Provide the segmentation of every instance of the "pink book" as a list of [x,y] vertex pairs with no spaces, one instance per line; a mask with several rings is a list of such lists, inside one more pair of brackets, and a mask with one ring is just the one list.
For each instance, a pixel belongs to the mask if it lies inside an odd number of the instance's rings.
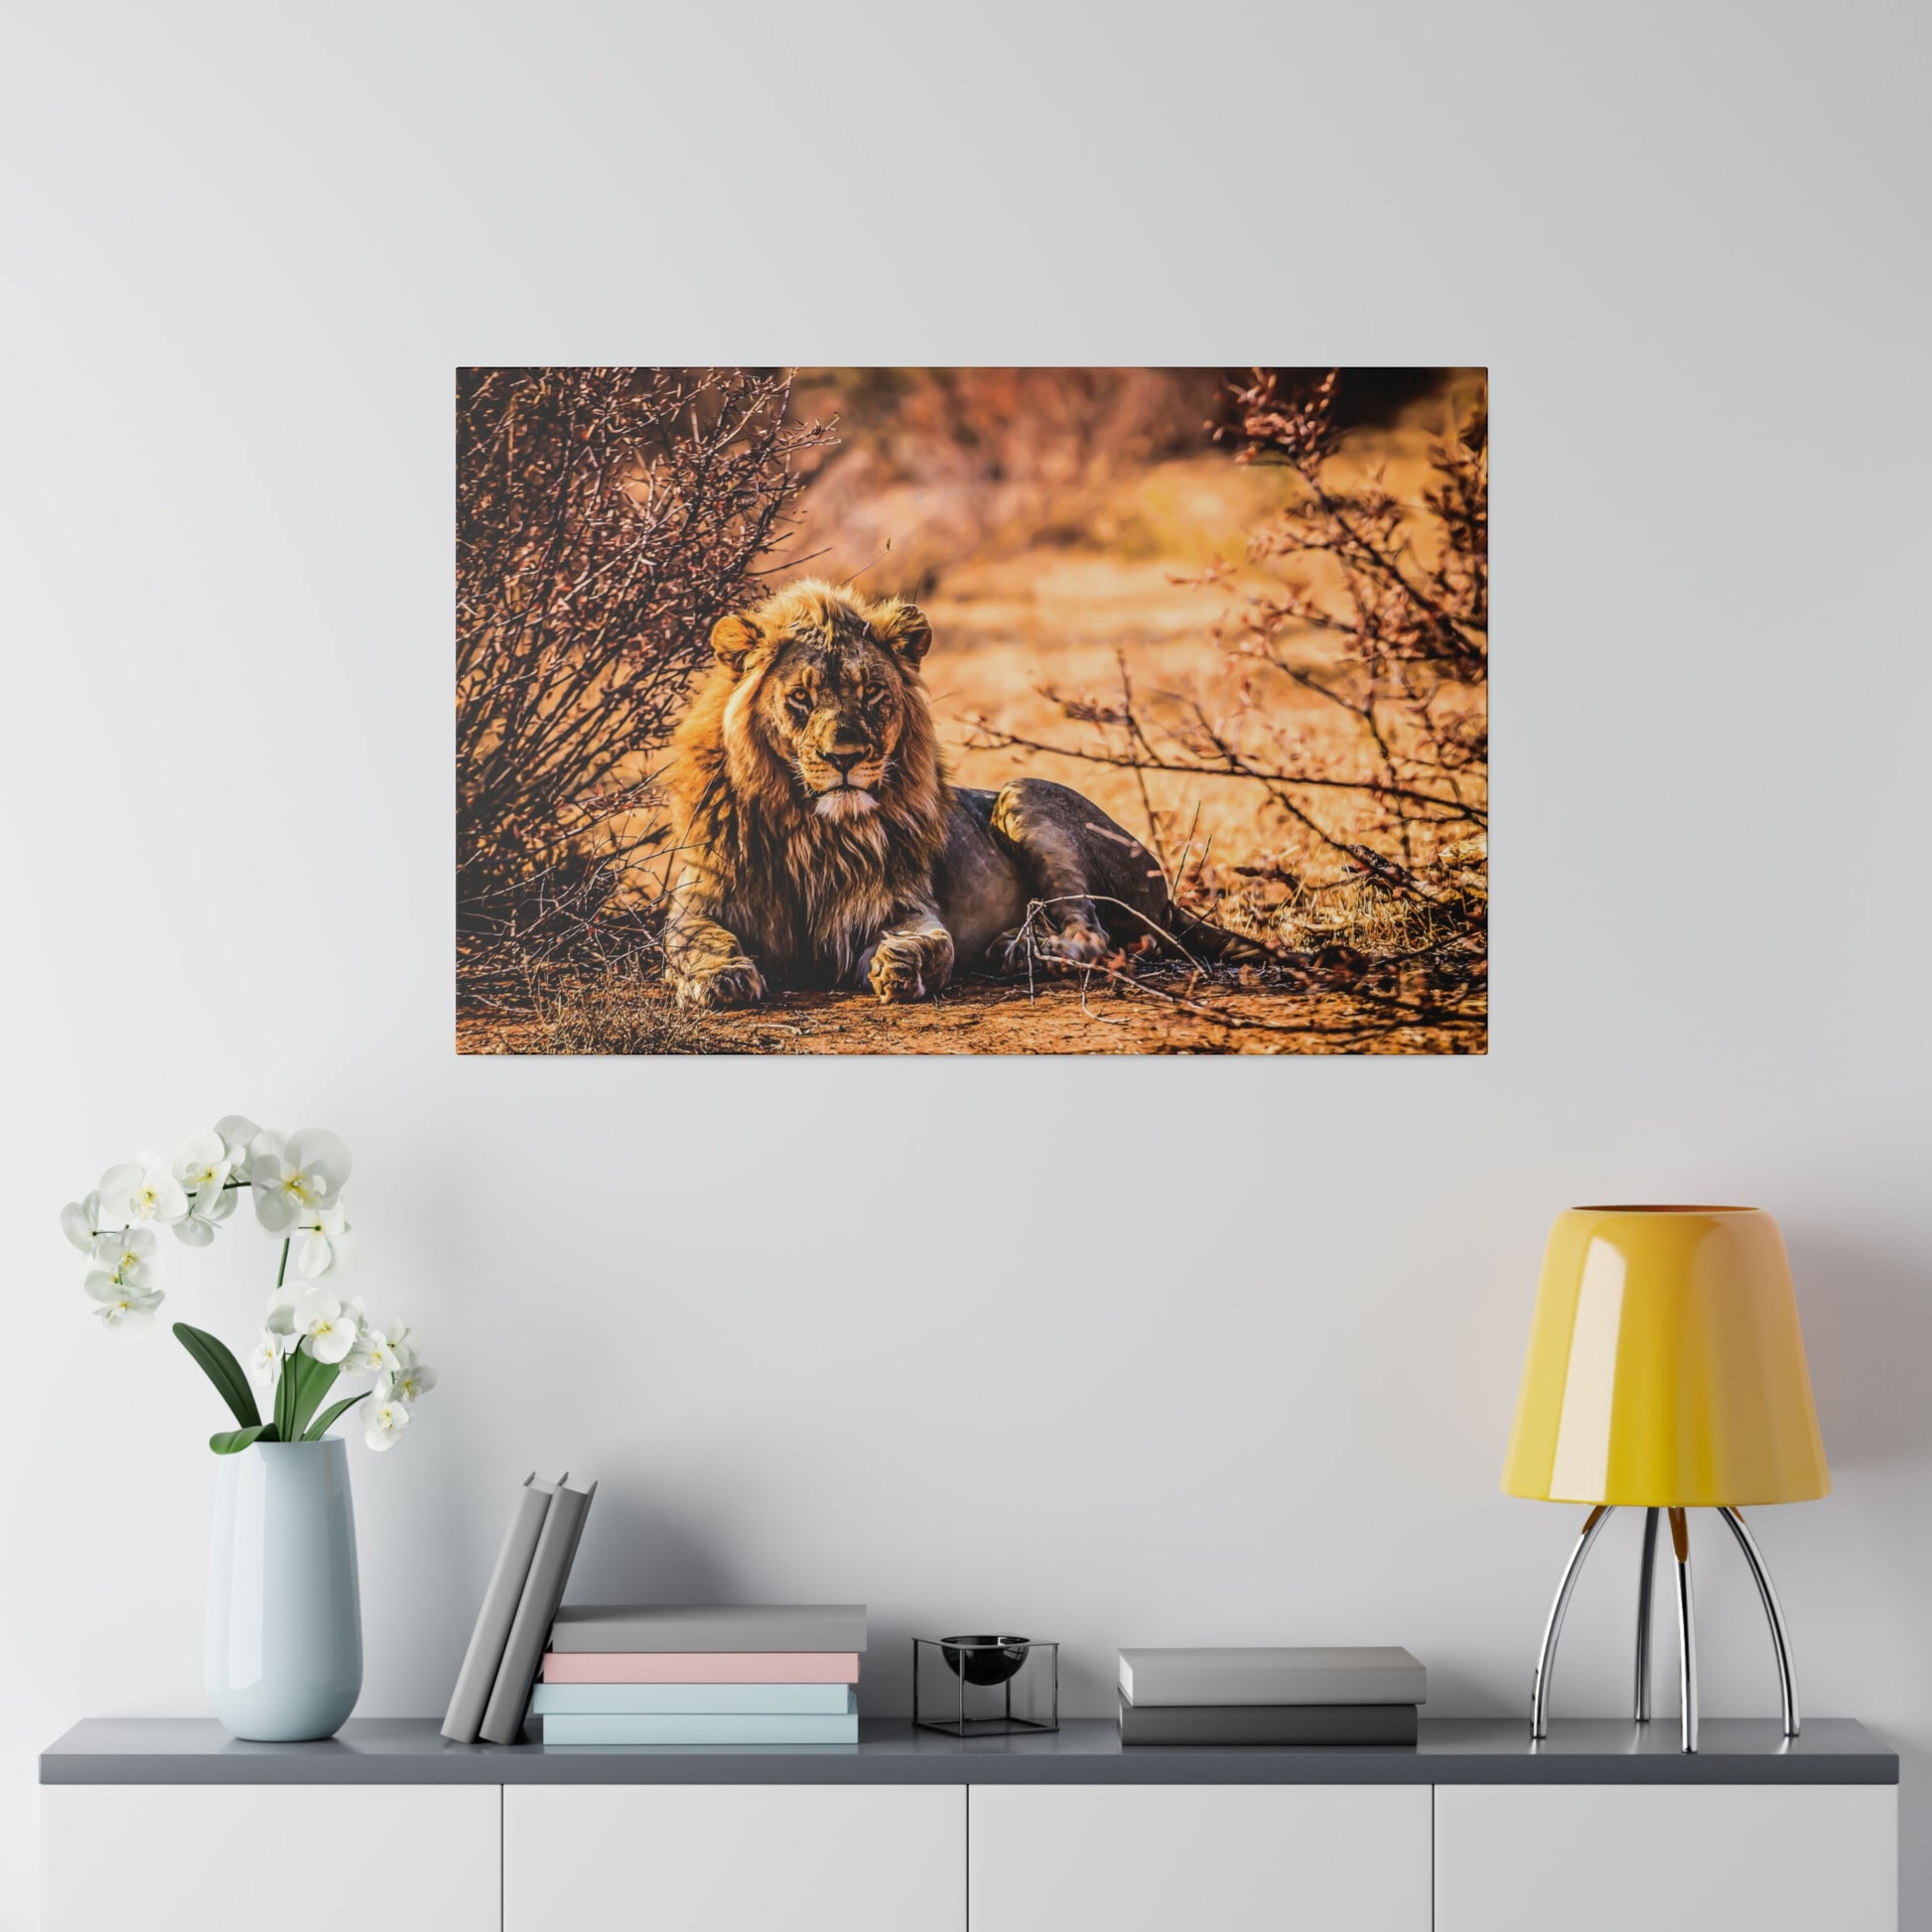
[[861,1660],[856,1652],[754,1653],[748,1652],[548,1652],[543,1657],[541,1675],[545,1683],[607,1684],[858,1684]]

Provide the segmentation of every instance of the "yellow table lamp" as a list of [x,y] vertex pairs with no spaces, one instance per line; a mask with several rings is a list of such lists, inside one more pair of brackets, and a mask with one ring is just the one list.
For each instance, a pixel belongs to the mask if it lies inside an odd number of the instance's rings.
[[1614,1507],[1645,1509],[1636,1631],[1635,1720],[1650,1718],[1650,1612],[1659,1513],[1667,1510],[1676,1560],[1683,1751],[1698,1749],[1697,1664],[1687,1507],[1715,1506],[1741,1548],[1770,1625],[1787,1736],[1799,1733],[1800,1718],[1786,1628],[1768,1571],[1740,1512],[1745,1506],[1819,1498],[1831,1489],[1788,1265],[1776,1222],[1755,1208],[1713,1206],[1607,1206],[1570,1209],[1558,1217],[1546,1251],[1502,1488],[1511,1495],[1590,1505],[1567,1565],[1544,1632],[1532,1688],[1532,1737],[1547,1736],[1550,1672],[1569,1599],[1591,1544]]

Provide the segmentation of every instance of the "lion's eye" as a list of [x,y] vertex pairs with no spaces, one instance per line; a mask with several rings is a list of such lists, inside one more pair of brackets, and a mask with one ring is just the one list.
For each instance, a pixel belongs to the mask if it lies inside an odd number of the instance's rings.
[[809,717],[812,710],[812,703],[809,695],[802,691],[794,691],[787,700],[787,707],[793,718],[801,721]]

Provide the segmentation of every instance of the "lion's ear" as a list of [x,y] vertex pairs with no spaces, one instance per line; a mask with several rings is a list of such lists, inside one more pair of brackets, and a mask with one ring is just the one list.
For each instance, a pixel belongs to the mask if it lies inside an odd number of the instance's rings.
[[711,634],[711,645],[718,659],[735,677],[741,674],[750,654],[762,640],[762,634],[755,621],[745,615],[730,615],[719,620]]
[[908,666],[917,668],[931,644],[931,625],[923,613],[913,604],[896,601],[882,616],[873,621],[872,629],[897,652]]

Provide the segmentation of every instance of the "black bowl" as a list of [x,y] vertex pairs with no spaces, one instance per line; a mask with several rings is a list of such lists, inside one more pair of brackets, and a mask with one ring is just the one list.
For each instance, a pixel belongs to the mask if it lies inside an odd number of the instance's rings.
[[969,1685],[984,1687],[1000,1686],[1017,1675],[1027,1658],[1030,1639],[1008,1635],[957,1635],[940,1640],[942,1654],[949,1668]]

